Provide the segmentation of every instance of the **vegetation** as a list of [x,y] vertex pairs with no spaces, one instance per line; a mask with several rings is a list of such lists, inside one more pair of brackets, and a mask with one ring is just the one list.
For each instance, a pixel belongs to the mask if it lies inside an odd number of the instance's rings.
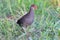
[[28,13],[29,9],[29,8],[31,4],[35,4],[39,7],[37,8],[39,9],[35,10],[35,17],[34,22],[31,26],[31,28],[29,28],[30,33],[31,31],[31,36],[33,40],[60,40],[59,37],[60,39],[60,0],[0,0],[0,40],[25,40],[26,39],[25,35],[26,37],[25,32],[24,34],[21,30],[22,28],[18,25],[16,24],[16,20],[17,20],[21,17],[26,14],[27,11]]

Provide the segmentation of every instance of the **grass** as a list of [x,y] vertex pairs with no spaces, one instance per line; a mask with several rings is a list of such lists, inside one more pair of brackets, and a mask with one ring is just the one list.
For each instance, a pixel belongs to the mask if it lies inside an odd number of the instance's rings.
[[[37,11],[36,9],[35,12],[35,17],[34,22],[31,26],[31,28],[29,28],[30,33],[31,31],[31,36],[33,40],[59,40],[60,38],[60,1],[58,0],[52,0],[54,1],[50,0],[0,0],[0,40],[25,40],[26,38],[26,34],[21,31],[21,29],[23,28],[19,27],[20,26],[16,24],[16,20],[17,20],[22,17],[22,16],[26,14],[27,11],[28,13],[30,5],[32,4],[36,4],[38,7]],[[32,33],[32,31],[33,31],[33,32]]]

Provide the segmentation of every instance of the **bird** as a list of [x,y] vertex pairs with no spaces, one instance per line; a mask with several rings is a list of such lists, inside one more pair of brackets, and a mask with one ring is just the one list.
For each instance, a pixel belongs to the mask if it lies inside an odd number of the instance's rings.
[[34,10],[38,9],[36,8],[38,7],[34,4],[33,3],[30,7],[29,12],[23,16],[19,19],[17,20],[17,24],[22,27],[23,27],[24,30],[30,25],[33,23],[34,19]]
[[[30,6],[29,12],[20,18],[20,19],[17,20],[17,24],[24,29],[22,30],[24,32],[26,33],[26,37],[28,38],[26,40],[32,40],[32,38],[30,37],[30,32],[28,32],[26,30],[29,25],[31,25],[34,22],[34,10],[36,10],[37,9],[37,6],[35,4],[33,4]],[[24,30],[24,31],[23,30]]]

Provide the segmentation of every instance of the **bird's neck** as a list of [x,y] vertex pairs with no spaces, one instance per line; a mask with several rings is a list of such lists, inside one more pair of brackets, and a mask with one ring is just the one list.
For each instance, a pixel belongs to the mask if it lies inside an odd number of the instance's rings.
[[31,8],[30,7],[29,14],[34,15],[34,10],[35,9]]

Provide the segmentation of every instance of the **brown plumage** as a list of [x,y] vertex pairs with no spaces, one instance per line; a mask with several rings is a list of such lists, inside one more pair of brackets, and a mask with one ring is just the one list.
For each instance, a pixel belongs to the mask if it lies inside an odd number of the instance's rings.
[[32,24],[34,20],[34,9],[38,8],[35,6],[37,5],[32,4],[28,13],[22,17],[17,21],[17,25],[18,24],[23,27],[27,27],[27,26]]

